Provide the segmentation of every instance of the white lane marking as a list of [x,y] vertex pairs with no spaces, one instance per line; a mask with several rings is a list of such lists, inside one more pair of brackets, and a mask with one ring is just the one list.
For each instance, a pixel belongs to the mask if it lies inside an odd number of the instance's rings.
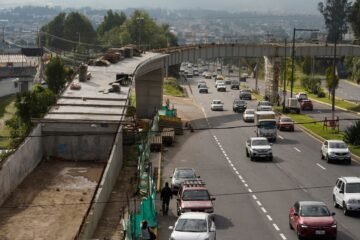
[[279,227],[274,223],[273,225],[276,230],[279,231],[280,231]]
[[[233,169],[238,176],[240,180],[245,184],[243,185],[249,189],[246,190],[251,193],[253,192],[252,189],[248,188],[248,184],[246,184],[246,182],[240,174],[239,176],[239,173],[230,159],[223,148],[222,147],[216,136],[213,136],[221,150],[225,158],[228,160],[229,164]],[[264,213],[265,214],[267,214],[267,210],[263,207],[262,208],[262,204],[259,200],[258,202],[256,195],[252,195],[253,198]],[[273,224],[274,228],[278,231],[280,231],[280,228],[275,224]],[[281,238],[284,240],[286,240],[286,238],[284,234],[280,233]],[[269,221],[273,221],[273,220],[270,215],[266,215]],[[301,152],[299,149],[295,148],[293,148],[299,152]],[[280,136],[279,136],[282,140],[284,138]],[[318,164],[316,165],[320,165],[320,166],[322,165]]]
[[325,170],[327,169],[320,164],[318,162],[316,165],[320,167],[321,169]]
[[321,113],[323,112],[319,110],[319,111],[316,112]]
[[277,136],[281,139],[283,139],[285,138],[279,135]]
[[297,152],[301,152],[302,151],[297,148],[295,146],[294,148]]

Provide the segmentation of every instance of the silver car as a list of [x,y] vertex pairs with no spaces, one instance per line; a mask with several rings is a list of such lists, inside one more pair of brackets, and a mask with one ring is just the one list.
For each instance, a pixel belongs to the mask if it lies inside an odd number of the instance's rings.
[[202,212],[186,212],[181,215],[175,223],[175,227],[170,227],[168,228],[174,231],[171,233],[170,240],[216,240],[216,227],[213,219],[210,214]]
[[178,167],[180,168],[175,168],[175,169],[171,178],[171,188],[174,193],[177,193],[182,183],[187,180],[192,180],[197,179],[201,176],[197,176],[195,169],[191,168],[183,167]]

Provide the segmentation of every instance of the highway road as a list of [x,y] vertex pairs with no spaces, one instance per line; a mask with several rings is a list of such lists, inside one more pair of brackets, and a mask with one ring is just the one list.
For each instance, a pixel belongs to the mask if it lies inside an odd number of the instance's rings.
[[[357,103],[358,105],[360,102],[360,85],[350,83],[344,79],[342,79],[339,81],[339,85],[336,91],[335,95],[340,98]],[[325,81],[322,81],[322,85],[324,88],[325,90]]]
[[[238,94],[238,90],[229,90],[224,93],[217,92],[214,88],[214,79],[206,80],[210,88],[209,94],[198,94],[196,82],[201,78],[193,78],[190,82],[193,93],[192,97],[196,106],[186,106],[187,109],[181,109],[193,117],[192,124],[194,128],[210,127],[210,130],[197,130],[193,133],[188,132],[178,140],[176,146],[164,154],[163,175],[163,181],[169,181],[173,168],[183,166],[194,167],[205,182],[211,194],[216,197],[215,206],[215,219],[217,227],[217,238],[223,240],[248,239],[297,239],[295,232],[289,229],[288,220],[288,210],[298,200],[318,200],[323,201],[329,206],[330,210],[335,212],[338,223],[338,240],[360,239],[360,215],[344,216],[341,209],[335,209],[332,205],[332,188],[338,176],[359,176],[359,164],[354,162],[350,165],[328,164],[320,158],[320,142],[312,137],[302,132],[298,129],[294,132],[280,132],[278,141],[273,145],[274,157],[274,162],[252,162],[245,156],[245,140],[254,135],[254,128],[251,123],[243,123],[241,114],[232,112],[232,101]],[[170,235],[169,226],[174,224],[176,220],[175,200],[171,201],[170,216],[159,216],[159,239],[168,239]],[[225,111],[214,112],[210,110],[210,103],[212,99],[222,99],[225,104]],[[257,101],[248,101],[248,108],[255,108]]]
[[[331,119],[332,115],[331,106],[313,101],[313,105],[314,107],[313,111],[302,111],[302,113],[306,114],[315,119],[320,121],[324,121],[325,117],[327,117],[327,119]],[[336,109],[335,113],[335,117],[339,117],[339,119],[360,119],[360,115],[345,111],[337,109]],[[340,130],[344,130],[349,126],[353,125],[354,121],[345,120],[340,122]],[[258,84],[258,89],[259,87],[261,93],[263,94],[265,90],[265,82],[259,79]],[[245,84],[254,89],[255,89],[255,79],[249,78]],[[355,86],[353,91],[357,91],[356,87]],[[296,92],[294,92],[293,95],[295,97]],[[359,87],[359,91],[360,93],[360,89]],[[349,86],[349,83],[345,83],[348,84]]]

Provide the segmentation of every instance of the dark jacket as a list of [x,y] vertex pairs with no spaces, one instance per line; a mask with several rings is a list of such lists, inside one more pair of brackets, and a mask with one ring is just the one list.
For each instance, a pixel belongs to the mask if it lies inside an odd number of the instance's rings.
[[161,200],[162,200],[166,202],[170,201],[171,198],[172,200],[173,195],[172,190],[168,187],[164,187],[161,192]]

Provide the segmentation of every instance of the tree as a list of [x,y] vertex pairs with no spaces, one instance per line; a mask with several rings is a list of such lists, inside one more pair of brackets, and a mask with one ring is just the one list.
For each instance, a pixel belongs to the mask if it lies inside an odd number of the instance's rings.
[[6,125],[10,128],[10,134],[12,141],[10,145],[14,148],[19,144],[26,135],[30,132],[32,124],[31,119],[34,118],[41,118],[47,111],[49,107],[55,103],[56,99],[54,93],[48,89],[45,88],[40,85],[34,85],[31,90],[23,93],[18,93],[16,97],[15,105],[17,110],[14,117],[6,121]]
[[324,2],[318,2],[318,9],[324,18],[326,27],[328,31],[327,39],[333,42],[339,40],[341,40],[343,35],[348,31],[348,27],[347,23],[348,23],[351,11],[351,2],[348,2],[348,0],[327,0]]
[[63,45],[63,41],[58,38],[52,36],[63,37],[64,30],[64,26],[66,15],[65,13],[59,13],[55,18],[46,25],[41,28],[41,32],[45,32],[51,35],[41,35],[43,40],[42,45],[49,46],[50,46],[57,49],[61,49]]
[[356,38],[360,38],[360,0],[356,0],[352,7],[351,13],[349,18],[354,34]]
[[346,129],[344,132],[344,141],[351,144],[356,146],[360,146],[360,120],[357,120],[354,124],[346,128]]
[[47,65],[45,73],[46,77],[46,81],[50,90],[55,94],[58,94],[60,91],[64,86],[66,82],[67,73],[64,64],[60,58],[60,57],[56,56],[49,61],[51,62]]
[[309,56],[305,57],[305,58],[302,65],[302,69],[304,73],[308,75],[311,74],[312,68],[312,62],[311,57],[307,57]]
[[336,74],[335,78],[335,82],[334,80],[333,73],[333,67],[328,67],[326,71],[326,86],[329,92],[329,98],[331,93],[332,95],[332,89],[335,88],[335,90],[338,86],[339,82],[339,78]]
[[97,31],[98,36],[101,36],[112,29],[120,26],[126,21],[126,17],[125,13],[122,12],[120,13],[115,12],[114,14],[112,10],[109,10],[105,16],[103,22],[98,26]]
[[[64,38],[65,38],[72,41],[82,43],[80,42],[89,43],[94,43],[96,40],[96,34],[90,21],[90,20],[83,15],[77,12],[72,12],[70,13],[69,13],[65,20],[64,27]],[[76,48],[76,44],[73,43],[67,46],[74,49]]]

